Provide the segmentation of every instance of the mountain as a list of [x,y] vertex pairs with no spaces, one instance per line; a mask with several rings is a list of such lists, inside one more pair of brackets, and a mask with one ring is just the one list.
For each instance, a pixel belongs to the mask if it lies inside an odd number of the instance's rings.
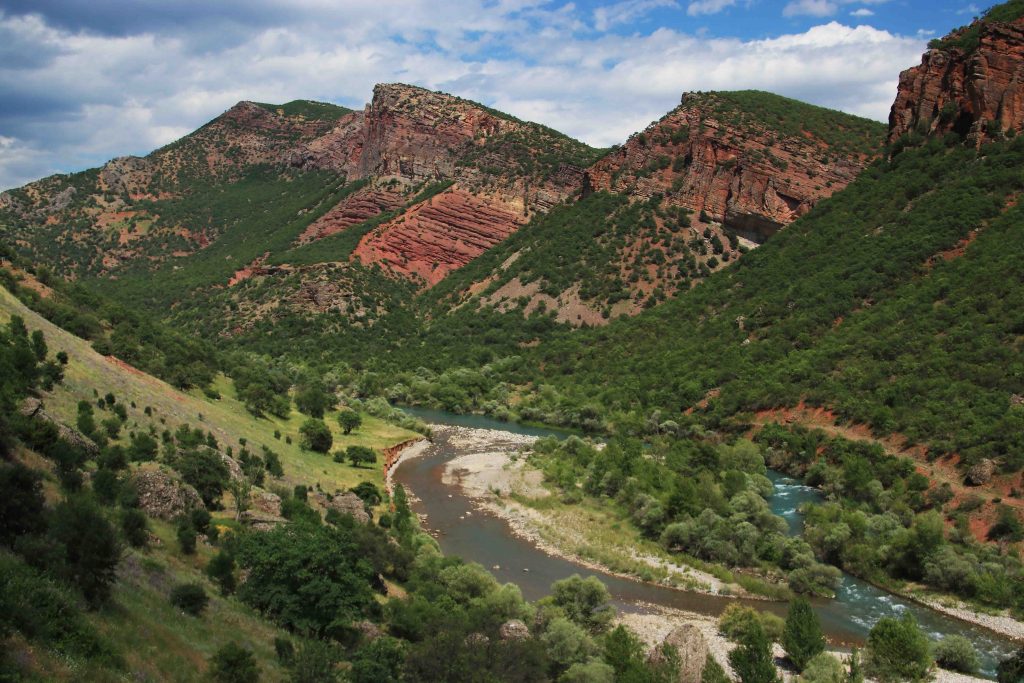
[[1008,134],[1020,133],[1024,124],[1024,87],[1020,82],[1024,61],[1024,3],[1017,1],[995,6],[974,22],[932,42],[920,65],[903,72],[900,76],[898,95],[890,113],[890,142],[914,134],[942,134],[953,132],[978,144]]

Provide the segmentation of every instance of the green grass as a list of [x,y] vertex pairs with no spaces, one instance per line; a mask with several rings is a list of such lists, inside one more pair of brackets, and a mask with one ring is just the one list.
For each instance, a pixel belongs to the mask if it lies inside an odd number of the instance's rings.
[[[55,326],[28,309],[6,290],[0,290],[0,320],[5,321],[13,314],[22,316],[30,330],[43,329],[51,354],[63,349],[70,358],[63,383],[42,397],[46,409],[67,423],[74,425],[79,400],[95,401],[94,388],[101,396],[109,391],[128,408],[127,430],[148,429],[149,425],[173,431],[183,423],[211,432],[222,446],[230,446],[237,452],[241,447],[240,438],[246,438],[249,450],[259,454],[261,444],[278,453],[285,471],[281,484],[287,485],[320,483],[326,491],[348,488],[364,480],[382,485],[382,467],[358,468],[333,462],[330,457],[303,450],[299,447],[298,429],[305,417],[293,410],[287,419],[255,419],[235,397],[230,381],[221,376],[213,384],[223,397],[213,401],[197,391],[184,393],[157,379],[97,354],[87,342]],[[351,435],[343,436],[332,413],[326,420],[334,435],[334,449],[360,444],[379,450],[419,436],[364,414],[362,427]],[[152,419],[144,414],[146,406],[152,409]],[[274,438],[274,430],[281,431],[281,440]],[[107,417],[105,411],[97,411],[97,418]],[[286,443],[285,436],[291,436],[293,444]]]

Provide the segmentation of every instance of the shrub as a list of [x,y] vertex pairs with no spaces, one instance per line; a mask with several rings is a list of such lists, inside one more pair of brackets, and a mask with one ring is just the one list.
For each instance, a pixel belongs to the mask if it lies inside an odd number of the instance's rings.
[[323,421],[315,418],[308,418],[300,428],[300,447],[321,453],[327,453],[330,449],[333,442],[333,438],[329,428]]
[[771,642],[761,625],[759,621],[753,621],[743,636],[738,647],[729,653],[729,661],[742,683],[776,683],[780,680],[777,675],[771,650]]
[[236,581],[234,573],[235,567],[235,560],[233,555],[225,550],[221,550],[211,559],[205,570],[210,579],[216,583],[220,589],[223,595],[228,595],[234,592],[236,585]]
[[723,612],[719,619],[719,630],[729,639],[738,642],[756,625],[762,629],[771,641],[776,641],[782,638],[785,624],[781,618],[773,614],[765,612],[760,612],[750,607],[735,603],[731,603]]
[[799,683],[847,683],[847,675],[841,662],[834,656],[826,652],[818,652],[806,665],[798,679]]
[[813,611],[809,602],[806,598],[798,597],[792,603],[788,612],[782,637],[782,644],[789,658],[799,671],[803,671],[809,662],[825,650],[825,640],[817,617]]
[[71,498],[55,507],[49,536],[64,549],[62,572],[66,578],[80,589],[90,606],[99,606],[109,598],[111,587],[116,578],[116,568],[121,556],[121,547],[114,528],[95,504],[84,498]]
[[247,649],[232,641],[220,648],[210,659],[209,673],[212,679],[218,683],[257,683],[260,675],[256,661],[252,653]]
[[980,666],[978,654],[970,641],[963,636],[953,635],[943,639],[935,648],[935,659],[937,664],[944,669],[955,671],[970,675],[976,674]]
[[349,434],[354,430],[359,428],[362,423],[361,416],[355,411],[347,408],[340,411],[337,420],[345,435]]
[[148,542],[148,521],[146,516],[142,511],[132,508],[121,511],[121,528],[125,539],[130,546],[137,548],[141,548],[146,546]]
[[170,594],[170,603],[190,615],[197,616],[202,613],[208,603],[208,598],[202,586],[197,583],[186,583],[177,585],[173,588]]
[[196,549],[197,534],[188,517],[182,517],[178,519],[177,528],[177,537],[181,552],[186,555],[191,555],[195,553]]
[[727,675],[722,667],[712,655],[707,654],[704,667],[701,674],[700,683],[731,683],[731,679]]
[[928,640],[910,613],[904,613],[899,619],[888,617],[880,619],[869,633],[867,649],[865,655],[865,670],[868,675],[884,683],[903,680],[912,681],[921,681],[927,679],[932,663],[932,658]]
[[1015,654],[1000,662],[997,668],[997,677],[998,683],[1019,683],[1024,680],[1024,648],[1020,648]]

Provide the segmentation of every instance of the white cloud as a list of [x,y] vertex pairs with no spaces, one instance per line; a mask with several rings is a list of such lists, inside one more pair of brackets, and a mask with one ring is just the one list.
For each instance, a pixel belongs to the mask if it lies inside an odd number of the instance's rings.
[[857,17],[869,17],[874,15],[873,11],[867,8],[861,8],[856,9],[850,12],[850,16]]
[[982,10],[977,4],[971,3],[965,7],[957,10],[957,14],[969,14],[975,16],[979,15]]
[[830,16],[836,13],[838,7],[836,3],[829,0],[792,0],[783,8],[783,15],[788,17],[792,16],[805,15],[820,17]]
[[314,20],[254,30],[223,46],[197,48],[182,36],[156,32],[111,36],[55,28],[39,18],[0,17],[0,47],[14,31],[33,58],[22,63],[0,58],[0,88],[5,105],[0,115],[0,188],[15,186],[42,175],[94,166],[116,155],[145,153],[188,132],[242,99],[278,102],[304,97],[362,107],[376,82],[408,82],[478,100],[525,119],[539,121],[597,146],[619,142],[676,106],[683,91],[758,88],[881,120],[886,119],[900,70],[917,62],[924,46],[921,38],[900,36],[866,26],[850,27],[834,21],[799,32],[764,40],[706,37],[663,28],[647,35],[595,34],[581,18],[591,19],[590,11],[525,0],[504,0],[498,5],[480,0],[454,0],[450,3],[408,2],[401,12],[378,0],[352,0],[344,22],[329,0],[305,0],[303,7],[314,6]]
[[736,4],[736,0],[696,0],[689,3],[687,10],[687,14],[692,16],[715,14],[723,10]]
[[654,9],[666,7],[678,7],[678,3],[674,0],[624,0],[612,5],[596,8],[593,13],[594,17],[594,26],[599,31],[605,31],[615,25],[628,23],[641,17]]

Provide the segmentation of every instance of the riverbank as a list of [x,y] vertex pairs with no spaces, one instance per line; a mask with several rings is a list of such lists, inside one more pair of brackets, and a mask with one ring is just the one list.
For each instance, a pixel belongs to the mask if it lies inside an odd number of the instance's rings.
[[536,438],[499,431],[435,425],[436,430],[444,430],[450,443],[463,453],[445,464],[442,480],[446,485],[457,485],[477,509],[485,511],[505,521],[514,535],[533,544],[544,552],[594,570],[625,578],[683,590],[721,596],[759,598],[738,585],[726,583],[709,573],[673,561],[650,552],[638,551],[644,544],[643,540],[631,538],[623,543],[619,520],[606,518],[603,512],[560,503],[543,484],[543,474],[526,463],[526,451]]
[[[685,625],[693,626],[701,633],[711,655],[734,681],[737,677],[729,664],[728,655],[737,646],[720,633],[716,618],[657,605],[645,604],[640,606],[643,611],[619,613],[616,618],[615,623],[624,625],[636,634],[650,648],[660,645],[671,631]],[[987,679],[962,674],[935,667],[931,683],[988,683]],[[774,642],[773,649],[777,673],[786,682],[796,681],[798,677],[793,671],[785,666],[785,653],[780,644]],[[850,652],[832,649],[828,651],[846,664]]]
[[388,462],[385,463],[385,488],[389,496],[392,492],[393,488],[393,475],[398,466],[403,462],[421,456],[426,453],[432,443],[424,436],[423,438],[405,443],[400,445]]

